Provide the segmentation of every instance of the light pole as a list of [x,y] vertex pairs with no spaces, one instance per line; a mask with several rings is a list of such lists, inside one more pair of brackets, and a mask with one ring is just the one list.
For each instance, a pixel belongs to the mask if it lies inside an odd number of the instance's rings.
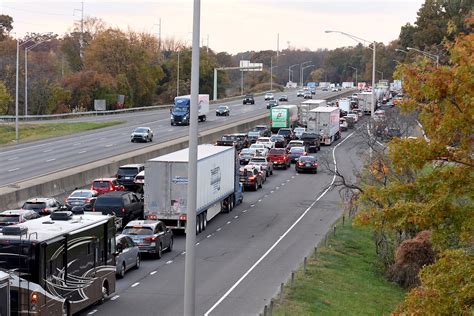
[[197,180],[198,128],[199,75],[199,69],[200,49],[199,45],[200,31],[200,20],[201,0],[194,0],[193,17],[192,65],[191,74],[190,120],[189,133],[188,179],[187,196],[187,211],[185,261],[184,303],[184,316],[195,316],[195,255],[196,233],[196,218],[197,196]]
[[48,39],[41,41],[25,48],[25,101],[24,99],[25,105],[24,116],[26,117],[28,114],[28,52],[37,46],[47,41],[49,41],[49,39]]
[[384,72],[376,70],[377,72],[381,74],[381,80],[385,79],[384,78],[383,73]]
[[289,66],[289,75],[288,80],[290,83],[291,79],[291,75],[292,71],[291,68],[292,68],[299,65],[300,64],[296,64]]
[[[278,65],[274,66],[273,65],[273,55],[271,55],[270,62],[270,89],[272,92],[273,88],[273,68],[278,67]],[[281,54],[277,55],[277,64],[278,62],[278,58],[279,56],[283,56],[286,54]]]
[[[374,114],[375,104],[375,77],[376,65],[375,61],[376,57],[376,42],[374,41],[369,41],[364,39],[344,32],[338,31],[336,31],[326,30],[325,33],[338,33],[347,36],[360,43],[369,43],[367,47],[373,51],[372,72],[372,89],[371,116],[372,118]],[[374,47],[370,48],[370,44],[371,42],[373,46]]]
[[20,46],[24,45],[31,41],[32,40],[28,40],[20,44],[18,38],[16,41],[17,46],[16,44],[16,74],[15,95],[15,140],[18,145],[19,141],[19,127],[18,108],[18,98],[19,78],[19,50]]
[[439,55],[436,55],[428,52],[422,51],[418,49],[409,47],[407,47],[407,50],[410,51],[412,50],[422,54],[427,57],[435,61],[436,61],[436,65],[438,68],[439,64]]
[[354,67],[348,65],[347,67],[355,70],[356,82],[356,86],[358,86],[358,69]]
[[308,65],[302,68],[302,84],[304,81],[304,70],[311,67],[314,67],[314,65]]
[[300,64],[300,86],[302,89],[303,85],[302,70],[304,65],[305,65],[312,62],[313,61],[306,61]]
[[407,54],[409,52],[402,49],[395,49],[395,51],[405,53],[403,54]]
[[180,50],[178,50],[177,53],[177,85],[176,96],[179,96],[179,89],[180,73]]

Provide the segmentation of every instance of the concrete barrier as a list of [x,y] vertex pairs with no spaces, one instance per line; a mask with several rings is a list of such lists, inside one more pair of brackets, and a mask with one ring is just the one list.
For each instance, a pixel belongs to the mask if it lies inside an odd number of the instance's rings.
[[[120,165],[132,163],[143,163],[149,159],[188,147],[188,136],[178,138],[154,145],[131,152],[122,154],[109,158],[82,165],[76,167],[23,181],[18,183],[0,188],[0,208],[4,209],[8,208],[12,209],[17,208],[26,200],[33,197],[42,197],[55,196],[67,191],[90,184],[95,178],[108,177],[115,174]],[[214,143],[222,134],[239,132],[249,129],[258,124],[265,124],[269,123],[269,117],[267,112],[241,121],[199,132],[198,138],[200,144],[207,143]]]

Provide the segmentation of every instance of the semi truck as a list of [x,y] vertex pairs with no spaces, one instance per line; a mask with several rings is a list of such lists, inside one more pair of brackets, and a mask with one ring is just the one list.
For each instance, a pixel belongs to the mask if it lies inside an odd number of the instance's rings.
[[270,109],[271,129],[274,134],[281,128],[293,128],[297,126],[298,122],[298,109],[297,105],[280,105]]
[[[199,189],[197,193],[196,218],[196,234],[205,230],[208,222],[221,212],[229,212],[243,200],[242,187],[239,181],[239,167],[238,156],[234,147],[230,146],[216,146],[208,144],[198,145],[197,178],[197,185]],[[169,228],[177,230],[187,230],[186,225],[188,219],[187,200],[188,176],[188,160],[189,151],[188,148],[148,160],[145,164],[147,175],[145,179],[144,214],[147,220],[162,220]],[[194,228],[189,228],[188,233],[194,233]]]
[[[171,125],[189,125],[190,115],[190,109],[191,99],[190,95],[184,95],[175,97],[173,107],[170,111],[170,115]],[[206,121],[206,116],[209,111],[209,94],[200,94],[198,97],[198,120],[202,122]]]
[[347,98],[343,98],[338,100],[338,105],[344,117],[347,113],[351,110],[351,103],[349,99]]
[[327,145],[331,145],[333,142],[341,137],[339,121],[340,116],[338,107],[319,107],[314,109],[309,112],[308,119],[307,132],[318,133],[321,137],[321,143]]
[[299,124],[305,127],[307,126],[307,119],[309,111],[315,108],[322,106],[327,106],[327,104],[326,100],[307,100],[299,104],[298,108],[299,120]]
[[354,82],[342,82],[342,88],[347,89],[353,89],[354,87]]
[[[361,109],[365,115],[369,115],[371,114],[372,100],[372,92],[362,92],[358,94],[359,107],[360,111]],[[375,111],[375,106],[374,109]]]

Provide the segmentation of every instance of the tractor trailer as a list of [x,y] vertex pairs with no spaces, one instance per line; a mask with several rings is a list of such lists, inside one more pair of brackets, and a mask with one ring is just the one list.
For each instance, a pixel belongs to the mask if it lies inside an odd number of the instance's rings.
[[321,136],[321,143],[327,145],[331,145],[333,142],[341,137],[339,121],[340,115],[340,111],[338,107],[319,107],[310,111],[308,117],[307,131],[317,133]]

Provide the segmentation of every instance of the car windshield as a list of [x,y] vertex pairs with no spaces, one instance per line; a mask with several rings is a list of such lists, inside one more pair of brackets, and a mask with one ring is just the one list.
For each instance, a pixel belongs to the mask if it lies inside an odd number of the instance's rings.
[[226,141],[232,141],[236,140],[236,137],[234,136],[222,136],[221,140]]
[[260,132],[249,132],[248,135],[248,137],[258,137],[260,136]]
[[118,173],[118,175],[127,176],[133,176],[137,174],[137,168],[119,168]]
[[260,144],[252,144],[250,148],[257,148],[258,149],[265,148],[264,145]]
[[108,188],[109,186],[109,182],[99,181],[94,181],[93,183],[93,187],[96,188]]
[[131,226],[126,226],[122,233],[122,234],[127,235],[152,235],[153,233],[153,232],[152,228],[148,227],[144,227],[140,226],[141,227],[136,226],[130,227]]
[[266,160],[263,158],[253,158],[249,161],[252,163],[266,163]]
[[290,153],[302,153],[304,152],[304,148],[300,147],[293,147],[290,149]]
[[304,133],[301,135],[301,139],[313,139],[317,137],[317,135],[316,134]]
[[276,141],[283,140],[283,136],[273,136],[269,139],[272,141]]
[[271,155],[281,155],[286,153],[286,150],[284,149],[271,149],[269,153]]
[[88,191],[75,191],[68,197],[79,198],[85,198],[90,197],[92,196],[92,192]]
[[122,198],[120,197],[100,197],[96,200],[95,205],[96,206],[122,206]]
[[300,132],[301,133],[305,131],[305,128],[295,128],[294,131],[296,133]]
[[18,215],[4,215],[0,214],[0,223],[18,223],[19,221],[20,216]]
[[254,151],[250,149],[242,149],[240,154],[243,155],[250,155],[254,154],[255,151]]
[[222,110],[224,110],[228,107],[224,106],[218,106],[217,109]]
[[253,95],[246,95],[245,98],[253,98]]
[[303,156],[299,158],[299,161],[302,162],[311,162],[316,161],[315,157],[311,156]]
[[147,131],[147,129],[145,128],[136,128],[134,131],[134,132],[139,133],[146,133]]
[[280,129],[278,133],[278,135],[283,135],[285,136],[290,134],[291,132],[288,130],[284,130]]
[[174,109],[175,112],[187,112],[188,108],[189,107],[183,106],[175,106]]
[[44,202],[25,202],[22,207],[22,209],[31,210],[37,210],[46,208],[46,203]]

